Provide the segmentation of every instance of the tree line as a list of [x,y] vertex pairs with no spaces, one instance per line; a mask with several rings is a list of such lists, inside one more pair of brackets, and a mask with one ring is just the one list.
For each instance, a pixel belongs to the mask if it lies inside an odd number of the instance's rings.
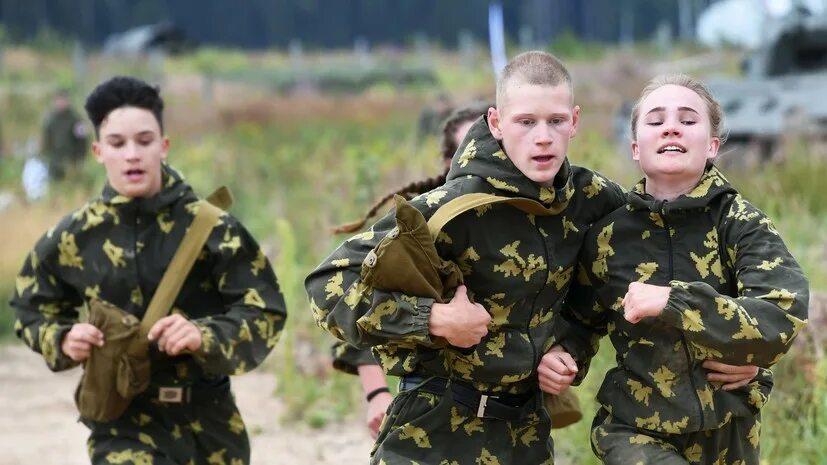
[[[245,48],[282,48],[297,39],[307,48],[339,48],[352,46],[357,37],[374,44],[405,46],[422,37],[448,47],[456,47],[461,30],[480,41],[487,41],[489,0],[109,0],[0,0],[0,20],[8,41],[25,42],[47,31],[92,46],[100,45],[109,35],[142,25],[167,21],[179,26],[194,43]],[[506,34],[513,41],[528,38],[538,45],[546,44],[561,34],[568,33],[585,40],[603,42],[647,39],[662,22],[685,37],[693,17],[715,0],[501,0]]]

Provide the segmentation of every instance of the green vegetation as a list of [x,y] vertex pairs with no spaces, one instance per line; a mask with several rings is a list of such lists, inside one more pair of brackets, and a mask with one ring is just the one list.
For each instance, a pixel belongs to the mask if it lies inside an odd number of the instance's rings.
[[[327,358],[332,337],[315,327],[303,287],[303,277],[345,238],[331,236],[330,227],[359,218],[374,200],[394,188],[439,171],[436,140],[414,141],[418,111],[439,89],[432,85],[391,88],[372,86],[361,95],[280,95],[270,87],[240,80],[230,85],[217,79],[213,102],[202,101],[199,73],[254,73],[244,68],[261,64],[270,69],[289,60],[282,54],[266,54],[252,58],[233,52],[214,50],[195,57],[167,61],[164,92],[169,110],[166,128],[173,141],[169,161],[182,171],[200,193],[205,194],[220,184],[229,184],[237,200],[231,212],[243,220],[273,261],[289,306],[288,326],[272,360],[279,381],[277,392],[287,403],[286,421],[303,421],[317,428],[351,413],[362,403],[355,378],[331,372]],[[827,166],[819,149],[793,141],[787,147],[787,162],[756,168],[727,170],[728,177],[757,205],[769,214],[808,274],[814,289],[827,288],[827,200],[820,191],[820,181],[827,178]],[[827,438],[827,365],[823,353],[813,352],[816,360],[809,371],[802,371],[793,353],[779,365],[775,393],[764,414],[763,454],[767,464],[824,463]],[[7,304],[23,256],[39,235],[87,197],[98,193],[104,174],[90,156],[77,183],[57,186],[46,201],[32,205],[17,204],[0,211],[0,220],[6,226],[0,248],[0,334],[9,335],[12,319]],[[49,99],[46,93],[13,86],[11,75],[27,76],[55,66],[9,57],[0,82],[8,85],[0,98],[5,155],[0,161],[0,190],[20,195],[21,142],[37,136],[40,113]],[[593,127],[581,127],[570,156],[576,163],[592,167],[628,186],[638,177],[633,166],[599,127],[608,127],[606,115],[589,113],[594,106],[606,107],[606,101],[592,103],[586,91],[579,102]],[[594,394],[614,356],[606,342],[583,387],[577,388],[586,416],[577,426],[554,432],[558,454],[577,464],[596,464],[588,445]],[[442,88],[460,88],[458,100],[491,94],[493,79],[484,66],[462,69],[455,56],[436,56],[439,67],[436,75]],[[81,88],[89,88],[93,80],[119,68],[96,57]],[[585,45],[569,45],[580,67],[612,50],[596,51]],[[57,84],[47,79],[59,75],[37,74],[46,88]],[[145,64],[135,63],[136,73],[150,74]],[[17,51],[19,56],[36,57],[32,51]],[[65,70],[71,60],[57,61]]]

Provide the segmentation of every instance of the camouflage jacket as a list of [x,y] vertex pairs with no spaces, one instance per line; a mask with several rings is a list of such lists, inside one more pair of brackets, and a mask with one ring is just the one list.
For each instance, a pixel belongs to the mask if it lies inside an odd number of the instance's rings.
[[332,362],[334,369],[350,374],[358,374],[358,367],[362,365],[375,365],[379,363],[370,349],[359,349],[345,342],[337,341],[332,345],[331,350],[333,359]]
[[363,262],[368,254],[395,226],[393,211],[367,231],[348,239],[308,276],[305,283],[317,323],[338,338],[360,348],[375,346],[375,354],[387,373],[397,375],[415,372],[458,378],[471,382],[480,390],[496,392],[523,392],[536,388],[536,367],[542,354],[553,344],[552,325],[570,281],[583,236],[593,222],[620,206],[625,200],[620,187],[591,171],[565,163],[555,180],[553,189],[542,187],[529,180],[512,164],[490,132],[484,119],[480,119],[472,127],[455,156],[445,185],[415,198],[410,202],[428,218],[442,205],[462,194],[477,192],[530,198],[551,206],[566,206],[562,213],[552,216],[533,216],[507,205],[488,205],[462,214],[445,227],[436,242],[439,255],[460,265],[471,297],[484,306],[493,316],[488,335],[471,352],[439,347],[429,334],[428,325],[432,299],[369,288],[359,280]]
[[[737,193],[717,168],[711,166],[693,191],[670,202],[659,201],[645,193],[642,181],[629,194],[629,203],[596,223],[587,234],[579,262],[578,275],[562,315],[572,320],[572,329],[560,342],[584,365],[596,351],[599,337],[608,333],[617,354],[617,366],[609,371],[597,396],[600,403],[618,419],[641,428],[672,433],[683,433],[716,428],[732,416],[754,415],[765,404],[772,385],[772,373],[763,369],[750,385],[729,392],[706,380],[707,370],[700,365],[707,359],[733,364],[769,367],[784,354],[807,319],[808,282],[768,218]],[[624,319],[622,300],[631,281],[671,287],[670,295],[662,315],[633,324]]]
[[[15,331],[32,349],[42,354],[51,370],[62,370],[76,365],[59,349],[62,338],[79,318],[79,309],[92,297],[102,298],[141,318],[165,271],[194,217],[197,197],[176,171],[164,165],[162,191],[153,197],[131,199],[119,195],[107,185],[100,196],[64,218],[41,238],[27,258],[16,280],[16,290],[10,303],[16,313]],[[286,314],[284,302],[272,268],[255,241],[234,217],[225,213],[211,233],[201,255],[192,268],[172,308],[195,323],[202,332],[202,347],[195,353],[170,358],[151,345],[153,384],[184,383],[204,376],[212,377],[243,373],[256,367],[274,346],[284,325]]]

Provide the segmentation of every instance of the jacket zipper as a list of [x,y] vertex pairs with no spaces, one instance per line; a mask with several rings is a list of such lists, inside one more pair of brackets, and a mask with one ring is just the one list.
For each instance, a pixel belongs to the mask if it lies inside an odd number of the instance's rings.
[[[697,394],[698,390],[692,373],[692,360],[685,335],[681,332],[681,339],[687,362],[687,368],[689,380],[693,391],[693,396],[697,404],[699,411],[700,426],[699,431],[704,430],[704,419],[703,406]],[[674,263],[670,227],[662,208],[660,213],[663,220],[666,236],[668,251],[669,275],[670,281],[674,279]]]
[[537,293],[531,307],[531,311],[526,323],[526,332],[529,343],[532,349],[532,360],[534,361],[531,374],[534,375],[539,361],[537,358],[537,351],[531,332],[531,322],[537,308],[536,304],[540,296],[544,290],[548,282],[549,276],[551,272],[551,265],[545,239],[539,227],[535,224],[535,229],[540,239],[544,255],[544,259],[547,267],[547,272],[544,278],[543,284]]

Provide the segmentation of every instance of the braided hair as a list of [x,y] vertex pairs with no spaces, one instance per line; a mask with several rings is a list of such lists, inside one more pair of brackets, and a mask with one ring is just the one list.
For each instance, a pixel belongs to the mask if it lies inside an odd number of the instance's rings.
[[[386,195],[372,205],[365,216],[360,220],[333,228],[333,233],[352,233],[362,228],[370,218],[374,217],[383,206],[396,195],[401,195],[409,200],[421,194],[437,188],[445,183],[450,166],[447,166],[440,175],[413,182],[397,190]],[[442,126],[440,150],[441,157],[444,162],[449,162],[459,147],[460,141],[454,139],[455,132],[462,124],[474,121],[487,112],[490,105],[486,102],[475,102],[464,106],[454,111],[447,117]]]

